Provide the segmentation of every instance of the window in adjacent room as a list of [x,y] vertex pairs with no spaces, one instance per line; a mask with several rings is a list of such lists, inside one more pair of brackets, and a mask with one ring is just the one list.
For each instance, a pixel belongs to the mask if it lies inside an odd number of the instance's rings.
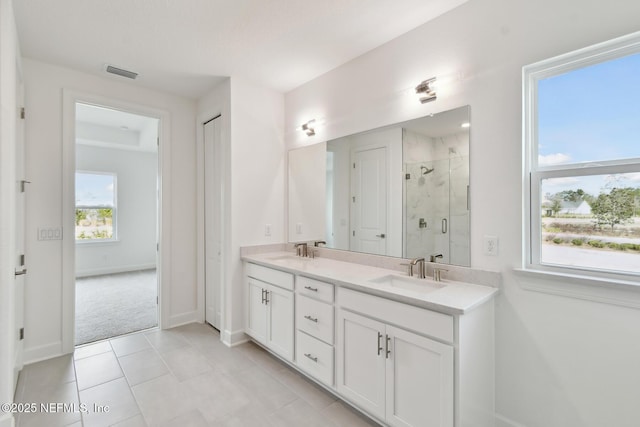
[[115,240],[116,236],[116,190],[117,178],[115,174],[99,172],[76,172],[75,182],[76,200],[75,237],[77,242],[82,241],[102,241]]
[[524,67],[524,105],[525,169],[527,263],[528,268],[568,273],[588,273],[595,276],[626,278],[640,273],[640,33]]

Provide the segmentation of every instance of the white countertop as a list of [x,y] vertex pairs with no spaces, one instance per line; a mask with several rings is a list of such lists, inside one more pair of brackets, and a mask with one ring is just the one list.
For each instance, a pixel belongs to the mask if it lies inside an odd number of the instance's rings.
[[[453,281],[444,279],[440,282],[436,282],[429,278],[425,279],[410,278],[397,271],[325,258],[301,258],[290,252],[270,252],[257,254],[245,255],[241,258],[246,261],[319,280],[327,281],[343,287],[365,292],[397,301],[449,314],[457,315],[464,314],[476,307],[490,300],[498,292],[497,288]],[[408,289],[392,286],[387,283],[380,283],[374,282],[386,276],[391,276],[410,280]],[[424,291],[420,286],[424,283]]]

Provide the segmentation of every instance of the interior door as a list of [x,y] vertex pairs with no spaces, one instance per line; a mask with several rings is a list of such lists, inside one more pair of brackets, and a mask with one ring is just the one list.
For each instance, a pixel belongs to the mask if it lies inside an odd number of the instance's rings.
[[205,184],[205,305],[205,321],[220,330],[221,318],[222,252],[222,217],[221,202],[222,198],[221,189],[221,155],[220,151],[221,143],[221,118],[219,116],[204,124]]
[[375,254],[385,255],[387,251],[386,237],[387,219],[387,150],[385,146],[376,148],[357,150],[353,152],[352,161],[352,220],[353,226],[351,240],[351,250]]
[[15,258],[16,262],[15,271],[15,294],[14,323],[15,327],[14,382],[14,391],[17,384],[19,370],[22,370],[23,362],[24,300],[24,286],[26,270],[25,249],[25,193],[28,183],[25,179],[24,118],[22,114],[23,98],[23,86],[19,82],[17,93],[17,101],[18,109],[16,130],[15,149],[16,162],[15,163],[16,171],[15,175],[17,180],[15,211]]

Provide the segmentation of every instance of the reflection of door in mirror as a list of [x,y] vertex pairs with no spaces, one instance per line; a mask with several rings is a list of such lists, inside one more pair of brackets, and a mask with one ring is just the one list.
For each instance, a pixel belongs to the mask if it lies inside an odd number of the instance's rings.
[[469,265],[468,248],[469,213],[467,204],[468,168],[468,131],[433,137],[425,136],[405,128],[403,135],[404,172],[405,176],[404,185],[404,257],[423,257],[428,260],[433,256],[442,255],[437,261],[449,264]]
[[402,183],[395,178],[402,172],[402,133],[400,128],[396,127],[341,138],[327,143],[327,238],[327,246],[332,248],[392,256],[402,256]]
[[352,218],[353,227],[350,249],[356,251],[382,255],[386,255],[387,178],[386,173],[387,153],[385,147],[354,149],[353,153],[352,182]]

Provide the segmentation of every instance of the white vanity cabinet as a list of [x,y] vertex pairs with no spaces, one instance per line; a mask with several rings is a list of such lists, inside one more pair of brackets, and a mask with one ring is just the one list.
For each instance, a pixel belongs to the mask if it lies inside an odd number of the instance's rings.
[[248,302],[246,313],[246,323],[245,332],[257,341],[287,360],[293,361],[294,353],[294,276],[288,273],[251,263],[246,263],[245,268]]
[[453,343],[443,343],[428,336],[448,341],[453,341],[453,316],[437,313],[346,289],[338,289],[337,342],[337,391],[358,406],[392,426],[425,426],[452,427],[454,423],[454,354]]
[[334,387],[334,332],[335,328],[334,315],[334,285],[302,276],[296,276],[296,364],[302,370],[319,381],[330,387]]

